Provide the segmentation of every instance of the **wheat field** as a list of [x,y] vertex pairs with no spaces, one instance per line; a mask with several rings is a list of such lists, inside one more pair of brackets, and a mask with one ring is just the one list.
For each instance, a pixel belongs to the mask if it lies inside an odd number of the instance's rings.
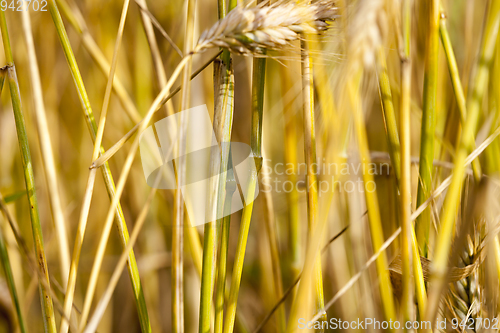
[[289,333],[306,331],[327,332],[495,332],[499,330],[500,292],[500,91],[500,33],[500,0],[256,0],[187,0],[183,1],[117,0],[1,0],[0,26],[3,51],[0,57],[0,147],[0,332],[98,333],[111,332]]

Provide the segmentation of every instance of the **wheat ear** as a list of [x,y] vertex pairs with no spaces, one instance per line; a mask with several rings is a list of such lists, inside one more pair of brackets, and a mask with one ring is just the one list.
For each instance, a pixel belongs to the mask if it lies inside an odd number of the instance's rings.
[[194,52],[202,52],[208,48],[219,47],[228,49],[232,52],[242,54],[261,54],[263,49],[282,49],[300,38],[300,33],[316,33],[326,30],[335,17],[337,9],[333,0],[319,0],[310,4],[280,1],[269,6],[260,4],[251,8],[241,5],[232,10],[226,17],[220,20],[209,29],[202,33]]

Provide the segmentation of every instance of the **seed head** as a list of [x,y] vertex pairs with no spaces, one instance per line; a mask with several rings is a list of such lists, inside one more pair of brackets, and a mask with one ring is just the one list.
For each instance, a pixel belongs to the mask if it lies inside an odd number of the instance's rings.
[[262,4],[252,8],[245,6],[237,6],[224,18],[202,33],[194,52],[201,52],[209,48],[216,47],[226,48],[233,52],[241,54],[249,54],[262,53],[262,49],[282,49],[287,46],[293,41],[299,39],[301,33],[316,33],[326,30],[335,17],[336,11],[333,0],[320,0],[309,4],[301,2],[278,2],[269,6]]

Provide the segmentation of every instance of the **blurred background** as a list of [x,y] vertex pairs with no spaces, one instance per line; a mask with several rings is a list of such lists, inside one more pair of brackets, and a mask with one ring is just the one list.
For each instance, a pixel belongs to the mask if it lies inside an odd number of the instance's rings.
[[[378,79],[380,75],[379,44],[385,52],[388,78],[397,116],[400,108],[401,65],[397,31],[401,29],[400,1],[383,1],[383,14],[372,13],[369,0],[337,0],[338,16],[330,29],[316,40],[313,62],[316,104],[314,117],[319,181],[329,185],[328,190],[320,188],[318,214],[327,220],[321,247],[326,246],[321,258],[325,302],[331,299],[364,265],[373,253],[364,190],[350,184],[362,184],[363,172],[356,169],[360,162],[351,107],[346,99],[353,62],[363,67],[364,74],[360,89],[360,97],[370,154],[375,170],[373,174],[385,240],[400,227],[397,186],[391,159]],[[266,59],[263,130],[264,173],[259,180],[260,193],[254,204],[238,302],[235,332],[252,332],[272,309],[277,301],[273,278],[273,266],[267,224],[274,224],[284,291],[290,287],[303,267],[308,236],[306,178],[300,44],[295,41],[291,50],[269,52]],[[29,10],[46,112],[69,248],[72,252],[92,156],[93,146],[71,73],[49,12]],[[123,2],[90,0],[57,0],[97,123],[100,115]],[[106,150],[117,142],[143,117],[161,89],[138,4],[131,1],[118,58],[115,80],[119,80],[130,99],[129,107],[113,91],[102,144]],[[134,249],[153,332],[171,332],[171,258],[174,190],[157,190]],[[53,291],[62,305],[64,285],[59,260],[59,248],[35,120],[35,103],[21,12],[5,10],[25,118],[49,272]],[[6,83],[0,98],[0,191],[30,251],[34,253],[28,202],[10,95]],[[489,0],[450,0],[441,2],[465,94],[476,64]],[[450,175],[460,130],[460,117],[444,51],[440,42],[438,65],[436,123],[434,137],[434,159],[440,163],[432,170],[433,189]],[[429,24],[427,1],[414,1],[411,12],[411,104],[412,208],[416,209],[421,122],[423,105],[426,39]],[[21,306],[29,331],[43,332],[37,279],[20,250],[6,218],[2,215],[0,220]],[[328,319],[384,318],[378,287],[379,275],[373,264],[327,311]],[[81,308],[110,201],[102,178],[98,172],[77,277],[74,305]],[[234,116],[232,141],[250,144],[251,118],[252,57],[233,54],[234,82]],[[140,332],[140,325],[128,273],[124,270],[98,328],[97,332]],[[197,227],[196,232],[200,242],[197,248],[185,235],[184,252],[184,308],[186,332],[198,331],[200,280],[193,253],[201,249],[204,227]],[[474,301],[485,304],[488,291],[484,264],[462,281],[463,297],[451,284],[447,303],[453,314],[445,314],[446,304],[439,315],[452,317],[470,309]],[[187,1],[146,1],[150,12],[179,49],[183,50]],[[143,174],[140,158],[136,157],[120,201],[129,231],[133,228],[150,191]],[[491,134],[499,96],[495,76],[500,74],[500,58],[497,53],[489,68],[491,76],[481,110],[475,143],[480,143]],[[190,106],[206,104],[213,120],[214,102],[214,69],[212,63],[191,82]],[[117,230],[113,226],[99,277],[92,310],[107,285],[123,249]],[[0,332],[18,331],[16,315],[5,278],[0,276]],[[196,5],[194,40],[217,21],[217,1],[199,0]],[[167,79],[181,59],[180,55],[156,27],[154,33]],[[231,215],[228,260],[228,286],[233,266],[242,211]],[[428,258],[432,259],[444,194],[430,205],[432,219]],[[132,143],[130,139],[108,162],[116,182]],[[499,193],[495,185],[485,201],[483,215],[494,215]],[[217,49],[193,56],[193,70],[200,68],[216,54]],[[400,252],[400,239],[395,239],[385,254],[389,264]],[[469,184],[473,182],[469,168],[461,208],[465,215]],[[279,332],[274,316],[262,328],[263,332]],[[180,98],[179,93],[171,99],[174,110],[179,112]],[[347,226],[351,226],[331,244],[326,242]],[[284,302],[287,314],[293,304],[291,295]],[[167,116],[162,110],[153,117],[152,123]],[[498,290],[491,291],[491,301],[497,304]],[[136,120],[130,116],[130,104],[137,110]],[[481,166],[491,165],[487,157],[481,156]],[[494,180],[494,168],[482,167]],[[468,244],[470,251],[478,251],[479,244]],[[62,316],[55,306],[57,327]],[[0,64],[6,64],[4,53],[0,51]],[[327,167],[335,158],[336,171]],[[101,65],[94,57],[102,51]],[[499,148],[497,139],[488,150]],[[333,180],[341,182],[332,192]],[[376,37],[357,40],[363,34]]]

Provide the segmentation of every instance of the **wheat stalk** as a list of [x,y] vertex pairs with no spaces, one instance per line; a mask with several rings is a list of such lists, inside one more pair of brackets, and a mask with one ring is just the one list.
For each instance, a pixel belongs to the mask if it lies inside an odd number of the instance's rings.
[[44,246],[43,236],[36,192],[34,174],[28,138],[22,105],[19,84],[7,27],[7,22],[3,10],[0,14],[0,27],[7,66],[3,67],[1,70],[6,72],[11,96],[12,108],[14,115],[19,147],[21,155],[27,197],[29,204],[31,225],[33,236],[35,253],[37,257],[37,267],[40,274],[38,281],[39,283],[39,291],[43,320],[44,330],[49,333],[56,332],[54,310],[51,291],[47,261]]
[[485,25],[477,65],[470,89],[472,92],[467,102],[467,113],[465,123],[463,127],[459,145],[456,149],[454,161],[455,165],[452,177],[451,184],[446,197],[440,219],[441,223],[436,241],[436,247],[434,253],[433,280],[437,282],[435,286],[430,286],[432,291],[429,295],[429,305],[426,311],[426,320],[433,320],[435,317],[440,298],[440,286],[437,284],[442,284],[445,277],[446,263],[450,254],[457,209],[459,206],[461,189],[463,184],[465,171],[463,162],[466,160],[466,156],[472,145],[479,118],[482,100],[485,94],[487,83],[490,78],[490,72],[486,64],[490,62],[494,55],[495,43],[497,39],[500,23],[500,3],[493,2],[489,4],[487,19]]
[[241,5],[232,10],[226,17],[220,20],[209,29],[203,32],[193,52],[200,52],[213,47],[221,47],[240,54],[261,54],[263,49],[282,49],[294,41],[300,39],[300,33],[316,33],[326,30],[334,19],[337,9],[333,0],[320,0],[311,4],[280,1],[267,7],[267,1],[252,8]]

